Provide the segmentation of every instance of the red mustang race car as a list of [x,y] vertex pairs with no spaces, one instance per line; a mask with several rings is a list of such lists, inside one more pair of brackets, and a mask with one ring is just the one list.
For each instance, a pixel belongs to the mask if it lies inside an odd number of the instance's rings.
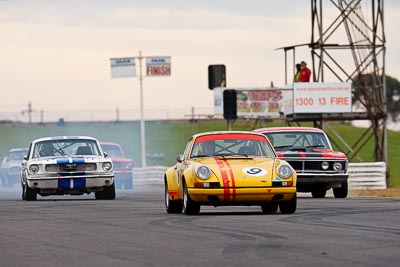
[[347,173],[348,163],[347,157],[344,153],[333,151],[327,135],[321,129],[308,127],[273,127],[269,128],[256,129],[255,132],[261,133],[267,136],[277,152],[277,156],[287,161],[295,170],[297,174],[297,192],[311,192],[314,198],[322,198],[326,196],[326,191],[332,188],[335,198],[346,198],[348,193],[348,171]]
[[107,153],[107,154],[111,159],[113,163],[114,167],[114,174],[115,176],[114,180],[116,185],[116,188],[121,189],[132,189],[133,175],[133,160],[125,157],[124,153],[120,145],[116,143],[108,142],[100,142],[103,151]]

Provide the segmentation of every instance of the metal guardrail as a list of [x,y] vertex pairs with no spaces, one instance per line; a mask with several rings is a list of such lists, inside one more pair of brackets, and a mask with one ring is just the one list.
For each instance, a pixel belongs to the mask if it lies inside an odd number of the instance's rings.
[[[386,162],[369,162],[367,163],[349,163],[349,181],[349,189],[387,189],[386,180]],[[151,166],[153,167],[139,168],[133,168],[133,178],[134,184],[139,185],[162,185],[165,171],[169,168],[165,166]]]
[[163,181],[164,175],[166,171],[169,167],[163,166],[151,166],[153,167],[137,168],[133,168],[133,183],[136,185],[163,185]]
[[385,162],[367,162],[365,163],[349,163],[349,169],[348,167],[349,177],[348,181],[349,189],[387,189],[386,180],[386,171],[387,171]]

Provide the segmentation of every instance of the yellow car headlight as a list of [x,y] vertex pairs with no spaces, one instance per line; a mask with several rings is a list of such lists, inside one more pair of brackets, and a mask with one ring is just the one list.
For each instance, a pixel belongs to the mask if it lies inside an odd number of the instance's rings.
[[206,166],[203,165],[196,168],[196,173],[197,177],[203,180],[207,180],[211,175],[211,170]]
[[282,178],[286,179],[292,176],[293,172],[291,167],[287,165],[281,165],[280,167],[279,165],[277,172],[278,170],[278,175]]

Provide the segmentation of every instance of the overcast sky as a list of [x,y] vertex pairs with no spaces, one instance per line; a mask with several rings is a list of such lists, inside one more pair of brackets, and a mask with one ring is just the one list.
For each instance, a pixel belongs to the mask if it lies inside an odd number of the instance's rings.
[[[213,106],[213,92],[208,89],[207,70],[208,64],[226,64],[228,86],[236,87],[255,86],[259,87],[268,86],[272,80],[276,86],[284,86],[284,53],[274,49],[284,46],[309,42],[311,38],[311,9],[309,0],[246,0],[145,0],[141,1],[74,0],[63,1],[51,0],[0,0],[0,86],[2,94],[0,98],[0,112],[21,112],[30,100],[35,109],[44,111],[89,110],[139,109],[139,83],[138,78],[110,79],[110,57],[120,57],[137,56],[141,49],[143,56],[171,56],[172,66],[172,77],[144,78],[144,97],[145,109],[171,109],[191,107],[204,108]],[[397,27],[400,23],[400,1],[385,0],[385,22],[387,42],[386,73],[400,79],[400,58],[399,54],[400,40]],[[309,48],[304,48],[297,53],[298,60],[311,61]],[[324,1],[325,15],[335,11],[329,1]],[[365,0],[363,6],[369,8],[370,0]]]

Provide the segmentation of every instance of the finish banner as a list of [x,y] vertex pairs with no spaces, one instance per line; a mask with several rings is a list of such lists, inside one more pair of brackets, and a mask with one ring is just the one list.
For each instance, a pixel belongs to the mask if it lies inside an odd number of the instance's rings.
[[149,76],[170,76],[171,74],[171,57],[146,57],[146,75]]

